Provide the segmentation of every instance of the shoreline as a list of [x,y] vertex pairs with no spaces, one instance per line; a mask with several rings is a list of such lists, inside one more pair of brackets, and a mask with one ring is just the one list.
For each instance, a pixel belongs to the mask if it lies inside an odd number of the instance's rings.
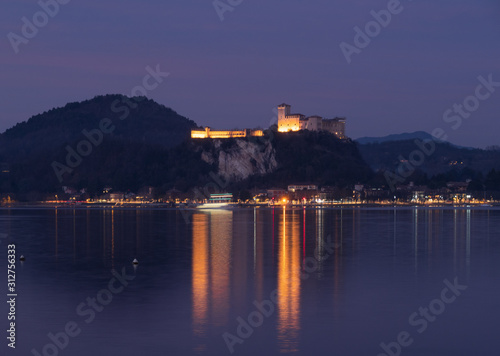
[[[352,208],[496,208],[500,207],[500,202],[476,203],[393,203],[373,203],[333,203],[299,204],[277,204],[273,205],[265,204],[255,204],[235,203],[225,208],[213,209],[209,209],[210,211],[219,210],[223,210],[246,209],[250,208],[269,209],[283,208],[290,209],[319,209]],[[89,209],[104,210],[108,209],[119,210],[184,210],[203,211],[194,205],[189,206],[184,204],[162,203],[85,203],[78,204],[72,203],[13,203],[13,204],[0,205],[0,209],[5,210],[14,209],[18,210],[25,209],[50,209],[85,210]]]

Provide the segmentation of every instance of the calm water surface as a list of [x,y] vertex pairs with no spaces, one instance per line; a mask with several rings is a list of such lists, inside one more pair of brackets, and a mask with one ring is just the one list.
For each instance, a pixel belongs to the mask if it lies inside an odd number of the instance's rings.
[[[397,355],[499,355],[500,279],[500,209],[443,209],[411,208],[385,209],[276,209],[193,212],[187,225],[184,214],[176,210],[79,210],[65,209],[31,210],[0,210],[0,232],[9,235],[0,242],[5,267],[7,244],[15,242],[18,255],[26,255],[26,262],[17,262],[17,336],[15,352],[2,345],[7,354],[25,355],[61,355],[230,355],[231,347],[234,355],[388,355],[379,344],[384,343]],[[444,293],[449,303],[441,302],[445,281],[467,286],[465,290]],[[61,335],[68,323],[78,328],[79,334],[66,340]],[[421,308],[431,308],[429,319],[413,314]],[[401,332],[410,346],[394,346]],[[62,350],[48,337],[59,334]],[[123,273],[130,279],[122,284],[114,275]],[[7,309],[4,302],[3,325],[7,327]],[[131,262],[135,257],[141,262],[135,269]]]

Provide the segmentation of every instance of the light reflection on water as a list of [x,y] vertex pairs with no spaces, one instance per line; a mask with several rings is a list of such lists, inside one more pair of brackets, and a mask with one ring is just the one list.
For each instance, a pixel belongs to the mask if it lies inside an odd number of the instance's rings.
[[[206,335],[206,330],[201,331],[200,327],[220,326],[226,324],[230,307],[229,298],[232,289],[233,296],[241,293],[241,286],[248,286],[244,280],[247,266],[245,244],[241,244],[241,235],[232,232],[233,214],[229,211],[214,211],[193,214],[193,333],[198,336]],[[315,245],[309,248],[309,255],[314,256],[314,252],[323,250],[325,242],[324,209],[309,210],[301,209],[288,210],[273,209],[272,214],[273,263],[277,264],[276,281],[278,295],[277,306],[276,335],[278,350],[285,353],[299,351],[299,345],[301,325],[300,315],[301,307],[301,278],[306,260],[307,240],[307,231],[315,236]],[[419,250],[419,239],[424,238],[425,256],[428,263],[427,268],[432,269],[432,253],[438,253],[441,246],[436,236],[441,236],[443,228],[443,210],[427,210],[413,209],[399,213],[403,216],[410,212],[414,267],[414,273],[418,272]],[[342,263],[344,210],[334,212],[333,228],[328,233],[328,241],[336,246],[332,257],[333,263],[333,312],[336,316],[339,312],[340,283],[342,283]],[[264,248],[263,223],[257,219],[263,214],[262,210],[253,209],[253,269],[256,301],[263,300]],[[457,272],[457,236],[466,237],[460,240],[465,247],[465,258],[459,259],[468,274],[470,267],[470,229],[471,209],[466,209],[453,210],[453,251],[454,271]],[[355,209],[347,211],[351,216],[352,228],[350,232],[351,250],[355,251],[359,248],[357,238],[357,230],[361,228],[361,214]],[[398,209],[386,211],[391,215],[392,239],[392,251],[395,257],[398,252]],[[312,270],[318,279],[322,278],[324,261],[320,259]],[[208,308],[208,299],[212,300],[211,323],[207,322]],[[235,246],[240,245],[240,251],[231,252],[231,239],[235,239]],[[235,275],[233,287],[228,282],[230,273]],[[306,222],[306,215],[311,215],[315,218]],[[457,226],[457,220],[462,222],[462,226]],[[196,346],[195,351],[205,350]],[[419,226],[423,235],[419,237]],[[232,263],[233,269],[228,268]],[[234,256],[232,262],[230,256]]]
[[[192,270],[192,283],[193,305],[193,332],[196,337],[202,339],[206,337],[206,330],[208,319],[209,280],[209,257],[208,253],[209,249],[208,238],[208,214],[196,214],[193,218],[193,237],[192,260],[193,265]],[[195,350],[200,351],[204,350],[206,346],[202,345],[196,345]]]
[[[237,335],[238,318],[246,319],[255,310],[254,301],[269,300],[273,290],[277,291],[275,310],[251,335],[235,345],[236,354],[324,353],[333,350],[345,355],[380,354],[379,342],[392,340],[397,332],[408,328],[407,315],[436,296],[444,278],[457,278],[472,286],[464,297],[416,344],[404,351],[406,355],[421,354],[422,350],[440,349],[443,355],[468,348],[467,338],[456,340],[456,333],[471,335],[468,340],[482,339],[483,354],[488,354],[489,333],[470,326],[479,324],[473,314],[481,315],[486,328],[493,327],[486,318],[499,312],[494,303],[484,299],[484,290],[492,297],[500,297],[500,288],[496,282],[500,270],[498,233],[500,229],[500,209],[290,209],[277,208],[207,211],[195,211],[188,226],[179,212],[174,210],[80,210],[62,209],[31,211],[2,210],[0,217],[0,225],[29,257],[21,272],[20,285],[25,291],[23,303],[36,306],[27,316],[20,308],[20,319],[29,321],[23,329],[25,344],[20,346],[21,351],[47,343],[46,335],[75,317],[72,311],[79,301],[97,292],[109,278],[109,270],[129,266],[132,258],[137,257],[140,261],[135,282],[102,314],[101,321],[93,324],[74,343],[68,354],[77,356],[115,349],[117,344],[127,339],[122,355],[141,354],[145,343],[151,355],[166,351],[178,354],[222,355],[229,353],[221,336],[225,331]],[[330,244],[335,246],[325,259],[308,266],[317,251]],[[137,334],[132,325],[142,324],[144,334]],[[79,284],[70,289],[76,275],[80,276]],[[122,330],[117,334],[110,333],[115,328]],[[100,336],[110,334],[102,343]],[[52,325],[46,326],[50,314]]]
[[282,219],[278,229],[279,233],[278,274],[277,282],[278,286],[278,323],[277,328],[280,347],[280,351],[285,352],[298,351],[298,345],[300,326],[300,287],[301,283],[300,274],[300,261],[302,248],[300,234],[300,211],[293,210],[288,222],[286,219],[287,215],[285,211],[282,214]]

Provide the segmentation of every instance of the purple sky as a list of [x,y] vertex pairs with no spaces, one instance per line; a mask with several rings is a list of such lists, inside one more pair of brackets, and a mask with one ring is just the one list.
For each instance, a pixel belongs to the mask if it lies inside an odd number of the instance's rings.
[[88,99],[98,94],[119,93],[130,95],[132,88],[141,83],[146,73],[145,66],[159,66],[171,75],[147,96],[200,124],[218,128],[267,127],[274,116],[273,107],[284,102],[292,105],[292,111],[310,115],[347,117],[347,134],[353,138],[421,130],[443,129],[453,143],[481,147],[500,143],[500,86],[454,130],[455,121],[447,123],[442,120],[444,112],[474,93],[479,83],[477,76],[489,77],[500,82],[500,2],[496,0],[405,0],[401,2],[402,9],[361,53],[352,55],[352,62],[348,64],[340,48],[340,42],[353,43],[355,25],[363,28],[372,18],[371,11],[386,9],[388,1],[347,0],[343,1],[245,0],[220,20],[210,0],[146,0],[70,1],[26,44],[19,44],[19,53],[15,53],[7,36],[11,32],[21,35],[22,17],[31,18],[41,9],[36,0],[5,0],[2,5],[0,26],[3,36],[0,46],[0,61],[2,92],[0,96],[1,113],[0,132],[33,115],[70,102]]

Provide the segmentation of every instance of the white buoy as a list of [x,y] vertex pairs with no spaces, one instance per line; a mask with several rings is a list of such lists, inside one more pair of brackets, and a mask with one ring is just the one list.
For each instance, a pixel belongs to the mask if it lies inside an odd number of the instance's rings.
[[134,258],[133,262],[131,262],[135,265],[139,264],[138,260]]
[[25,259],[24,255],[21,255],[19,259],[21,260],[19,261],[25,261]]

